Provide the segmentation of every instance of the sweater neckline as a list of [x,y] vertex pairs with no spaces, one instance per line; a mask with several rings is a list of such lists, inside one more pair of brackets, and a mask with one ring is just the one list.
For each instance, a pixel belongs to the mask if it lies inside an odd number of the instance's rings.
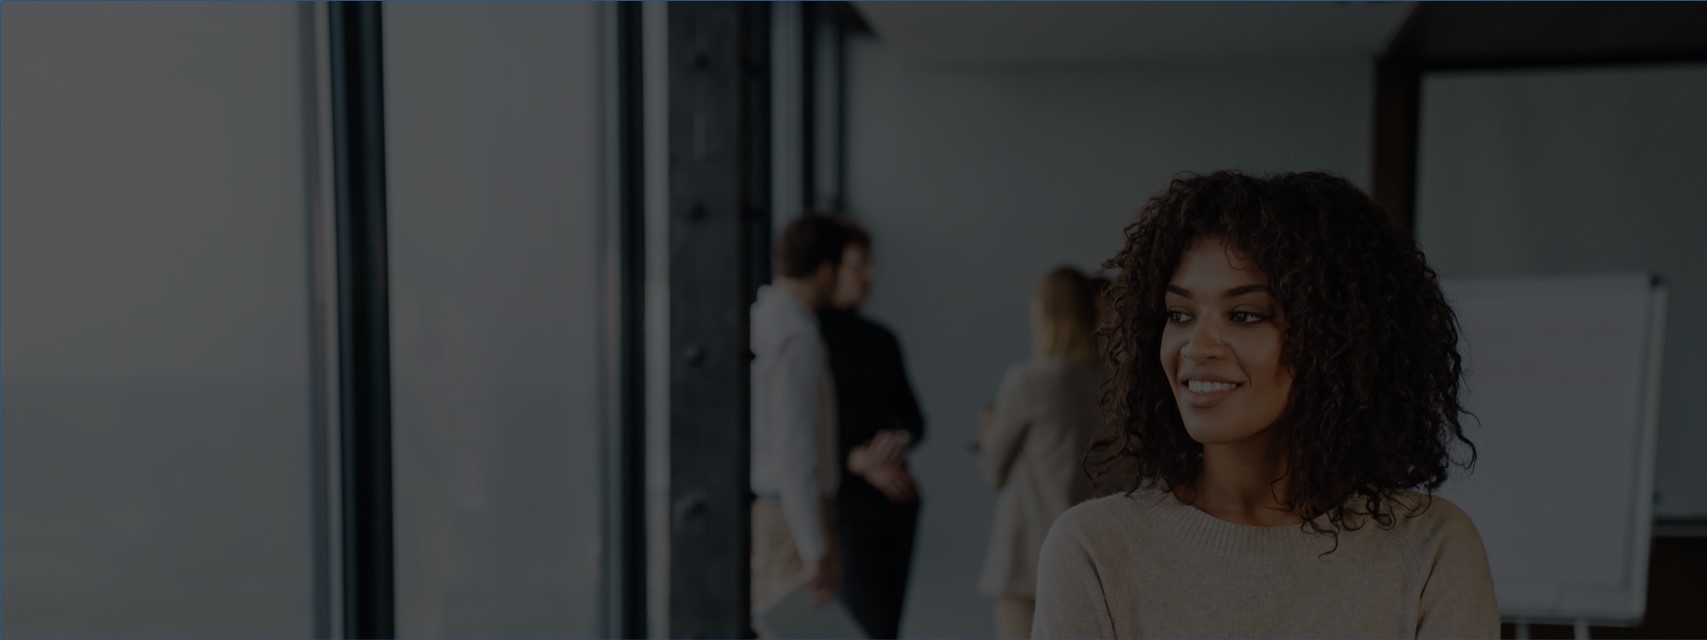
[[1315,559],[1335,546],[1334,539],[1328,535],[1315,533],[1304,523],[1276,525],[1251,525],[1224,520],[1180,501],[1170,493],[1152,491],[1144,500],[1153,503],[1155,520],[1165,534],[1176,538],[1188,548],[1194,548],[1203,553],[1258,562],[1270,561],[1279,563]]

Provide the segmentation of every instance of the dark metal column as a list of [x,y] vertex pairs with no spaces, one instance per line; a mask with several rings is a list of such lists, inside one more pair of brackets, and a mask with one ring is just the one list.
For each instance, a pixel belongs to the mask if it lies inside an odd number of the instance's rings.
[[613,595],[620,605],[605,633],[618,638],[647,638],[647,615],[645,473],[645,295],[644,101],[642,53],[643,33],[642,4],[618,3],[612,6],[615,13],[617,71],[618,181],[619,322],[619,412],[618,453],[619,479],[616,491],[619,504],[609,544],[620,553],[613,566]]
[[342,482],[344,637],[381,640],[395,637],[390,374],[385,155],[381,10],[377,2],[330,3],[329,15],[338,272]]
[[737,638],[750,636],[748,553],[750,527],[748,518],[749,398],[748,298],[752,277],[750,218],[769,192],[756,193],[754,172],[769,147],[754,147],[753,84],[765,68],[764,60],[755,60],[752,39],[769,35],[753,33],[753,13],[765,7],[739,3],[681,3],[668,6],[670,114],[670,408],[671,522],[670,635],[685,638]]
[[793,215],[820,207],[818,181],[817,145],[819,106],[818,62],[820,10],[821,2],[801,2],[799,11],[800,53],[801,63],[800,93],[801,117],[800,124],[801,202],[798,210],[789,214]]
[[772,6],[768,2],[751,5],[746,12],[748,38],[746,43],[745,88],[747,95],[747,132],[748,156],[751,161],[748,173],[749,204],[746,210],[751,243],[749,247],[750,262],[748,295],[746,299],[749,304],[755,299],[757,288],[769,282],[772,268],[771,260],[772,218],[773,211],[772,114],[771,60]]

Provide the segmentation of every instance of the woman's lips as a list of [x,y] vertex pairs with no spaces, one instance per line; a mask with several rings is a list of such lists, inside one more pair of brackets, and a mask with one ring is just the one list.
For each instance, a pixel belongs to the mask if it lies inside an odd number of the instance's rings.
[[1214,407],[1222,403],[1233,394],[1243,389],[1245,385],[1240,384],[1229,387],[1225,384],[1213,385],[1212,390],[1200,391],[1192,391],[1190,382],[1186,381],[1179,384],[1180,396],[1189,407],[1202,409]]

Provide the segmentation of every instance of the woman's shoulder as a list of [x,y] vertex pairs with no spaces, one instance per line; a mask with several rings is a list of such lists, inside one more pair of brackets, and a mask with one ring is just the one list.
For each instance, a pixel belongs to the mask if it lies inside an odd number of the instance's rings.
[[1435,494],[1411,491],[1395,495],[1390,508],[1394,528],[1419,560],[1437,555],[1445,547],[1469,546],[1479,550],[1482,546],[1481,537],[1471,516],[1448,498]]
[[1011,389],[1016,392],[1021,389],[1028,389],[1037,386],[1051,377],[1046,361],[1033,358],[1013,364],[1008,367],[1003,377],[1003,387]]
[[1055,519],[1044,540],[1042,557],[1082,558],[1093,561],[1119,552],[1125,545],[1117,544],[1122,537],[1122,522],[1133,517],[1128,498],[1122,494],[1088,500],[1068,509]]
[[1059,369],[1059,360],[1051,358],[1034,357],[1016,363],[1010,366],[1008,370],[1010,375],[1033,377],[1055,371]]
[[1078,385],[1086,375],[1100,376],[1104,369],[1099,361],[1085,361],[1059,357],[1035,357],[1010,366],[1007,373],[1009,378],[1035,385]]
[[1413,491],[1406,491],[1395,495],[1390,508],[1396,522],[1401,526],[1422,532],[1461,532],[1466,530],[1474,532],[1475,526],[1470,515],[1448,498],[1436,494]]
[[1134,491],[1090,499],[1070,508],[1059,516],[1051,530],[1052,537],[1056,530],[1060,530],[1063,536],[1097,540],[1105,540],[1123,537],[1134,530],[1136,525],[1153,519],[1157,512],[1167,507],[1167,501],[1172,498],[1165,493],[1152,489],[1140,489]]
[[[1428,493],[1411,492],[1397,496],[1399,504],[1394,510],[1395,528],[1401,533],[1392,539],[1403,542],[1400,548],[1388,550],[1405,559],[1413,576],[1427,584],[1445,584],[1448,591],[1480,594],[1486,597],[1485,610],[1491,612],[1493,600],[1491,569],[1483,541],[1470,515],[1449,499]],[[1497,614],[1489,613],[1488,618],[1497,622]]]
[[[1088,500],[1069,509],[1057,518],[1046,537],[1039,558],[1040,582],[1049,576],[1072,574],[1075,567],[1104,567],[1112,571],[1131,562],[1139,554],[1150,548],[1146,540],[1161,511],[1165,509],[1164,494],[1141,490]],[[1102,574],[1101,569],[1091,575]]]
[[1089,368],[1097,368],[1101,366],[1101,361],[1093,359],[1089,360],[1062,356],[1034,356],[1013,366],[1016,369],[1023,369],[1029,371],[1046,371],[1050,372],[1073,371]]

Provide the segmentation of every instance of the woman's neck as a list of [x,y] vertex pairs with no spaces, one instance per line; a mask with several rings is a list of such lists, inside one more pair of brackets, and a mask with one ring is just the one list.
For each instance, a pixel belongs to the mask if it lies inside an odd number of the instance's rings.
[[1301,510],[1288,510],[1283,502],[1292,487],[1284,457],[1275,454],[1270,442],[1265,438],[1261,441],[1210,445],[1204,447],[1203,463],[1196,481],[1176,494],[1183,502],[1220,519],[1242,524],[1261,526],[1297,524],[1303,521]]

